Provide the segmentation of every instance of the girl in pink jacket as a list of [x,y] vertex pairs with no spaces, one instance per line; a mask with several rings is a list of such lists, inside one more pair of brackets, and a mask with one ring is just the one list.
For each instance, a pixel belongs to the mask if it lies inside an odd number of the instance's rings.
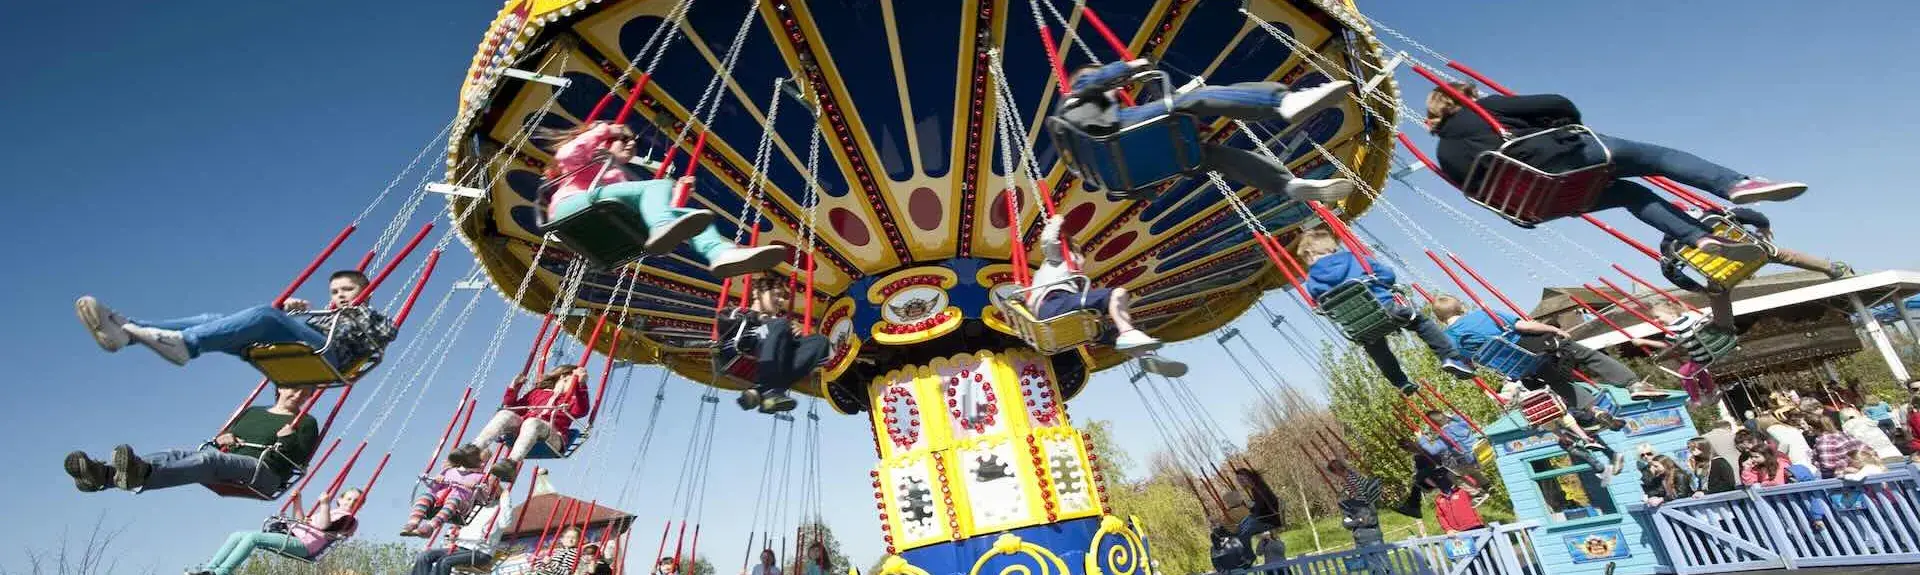
[[463,444],[455,447],[448,457],[448,465],[438,476],[422,477],[423,482],[429,487],[427,492],[414,501],[408,520],[399,533],[403,536],[428,537],[442,525],[458,514],[464,516],[476,500],[486,498],[483,492],[491,488],[487,472],[482,469],[485,452],[472,444]]
[[628,126],[597,122],[562,131],[543,133],[545,139],[562,142],[555,152],[553,165],[548,169],[540,203],[551,221],[576,213],[597,201],[614,200],[625,204],[641,216],[650,231],[645,250],[652,255],[666,255],[685,242],[706,261],[715,277],[725,278],[745,275],[773,268],[789,258],[785,246],[742,247],[722,236],[711,227],[716,215],[708,210],[673,207],[676,186],[693,186],[694,178],[631,181],[623,166],[632,158],[636,138]]

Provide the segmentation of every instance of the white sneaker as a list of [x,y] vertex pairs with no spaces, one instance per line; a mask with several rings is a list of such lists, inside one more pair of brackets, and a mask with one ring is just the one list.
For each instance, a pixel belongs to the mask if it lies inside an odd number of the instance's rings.
[[1277,110],[1282,119],[1291,122],[1325,108],[1338,104],[1346,93],[1351,90],[1353,83],[1346,81],[1332,81],[1310,88],[1289,92],[1283,96]]
[[1143,371],[1169,378],[1176,378],[1183,377],[1188,371],[1188,366],[1182,362],[1162,358],[1156,355],[1144,355],[1139,358],[1140,366]]
[[1343,200],[1354,191],[1355,187],[1352,181],[1342,178],[1318,180],[1295,178],[1288,181],[1284,192],[1294,199],[1301,201],[1309,201],[1332,202]]
[[786,261],[789,257],[787,247],[778,245],[769,245],[749,248],[737,247],[727,250],[710,262],[710,271],[716,278],[723,279],[755,273],[771,269]]
[[1175,96],[1181,95],[1206,86],[1205,78],[1200,76],[1194,76],[1184,84],[1176,89],[1173,94]]
[[146,346],[171,363],[183,366],[190,361],[192,354],[188,349],[180,332],[176,331],[129,325],[123,328],[131,341]]
[[130,341],[128,333],[123,327],[127,322],[126,318],[106,307],[91,296],[83,296],[75,302],[76,312],[80,320],[101,348],[109,352],[115,352],[127,345]]
[[1156,339],[1137,329],[1127,331],[1119,334],[1113,347],[1118,351],[1131,354],[1141,354],[1158,349],[1162,344],[1160,340]]
[[698,209],[689,211],[666,226],[650,229],[648,239],[645,248],[648,253],[656,256],[670,254],[679,246],[711,225],[715,218],[715,214],[708,210]]

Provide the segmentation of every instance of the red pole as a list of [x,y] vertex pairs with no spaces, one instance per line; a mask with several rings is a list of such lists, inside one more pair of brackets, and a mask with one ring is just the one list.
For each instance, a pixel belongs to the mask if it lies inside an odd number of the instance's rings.
[[689,548],[688,557],[693,560],[697,561],[698,556],[697,551],[701,530],[701,524],[696,524],[694,529],[692,541]]
[[[520,376],[525,376],[530,372],[535,361],[541,355],[540,351],[543,347],[543,342],[547,337],[549,327],[553,324],[554,314],[550,312],[545,315],[532,346],[520,372]],[[514,391],[510,385],[508,392],[509,398]]]
[[423,292],[435,269],[442,250],[436,249],[429,253],[420,281],[413,288],[402,307],[397,313],[393,321],[396,328],[404,324],[412,308]]
[[[341,440],[336,438],[323,453],[316,463],[311,463],[308,467],[309,470],[317,470],[323,468],[326,462],[340,444]],[[306,473],[295,486],[293,492],[303,492],[305,488],[317,473]],[[290,506],[291,500],[283,503],[280,512],[284,514]]]
[[355,512],[360,506],[364,504],[381,475],[384,469],[391,457],[391,452],[384,454],[368,482],[362,489],[362,498],[356,504]]
[[[650,73],[643,73],[636,78],[634,85],[629,91],[626,97],[627,104],[623,106],[612,122],[616,124],[624,124],[631,113],[634,104],[638,102],[639,97],[650,79]],[[611,99],[614,91],[610,85],[608,92],[590,113],[586,121],[590,122],[599,116]]]
[[231,413],[229,418],[223,424],[216,433],[216,436],[226,433],[239,416],[247,410],[264,390],[271,381],[263,377],[247,398]]
[[1485,435],[1481,427],[1444,397],[1432,383],[1424,381],[1420,381],[1426,391],[1430,394],[1441,404],[1445,406],[1477,433],[1475,434]]
[[434,227],[434,223],[430,222],[423,225],[420,229],[397,255],[383,267],[381,271],[377,274],[351,303],[351,305],[359,305],[366,301],[372,294],[386,279],[411,253]]
[[[657,565],[661,559],[666,558],[664,553],[665,545],[672,528],[673,521],[669,519],[665,523],[656,554],[654,562]],[[680,575],[678,561],[677,557],[675,557],[675,575]]]
[[1653,325],[1669,336],[1675,335],[1672,331],[1666,327],[1664,323],[1659,322],[1645,315],[1618,299],[1609,294],[1596,289],[1589,284],[1583,284],[1583,287],[1607,300],[1614,305],[1625,311],[1644,322]]
[[323,249],[296,277],[271,303],[272,307],[279,308],[284,304],[285,300],[291,297],[317,270],[320,266],[334,254],[347,238],[356,230],[357,226],[350,224],[340,231]]
[[1601,276],[1598,280],[1606,286],[1622,296],[1627,298],[1627,302],[1631,304],[1636,304],[1636,308],[1646,311],[1651,312],[1651,307],[1631,296],[1630,292],[1621,288],[1616,284]]
[[[1328,224],[1329,228],[1349,249],[1357,255],[1371,257],[1373,253],[1370,247],[1358,238],[1346,224],[1340,218],[1318,201],[1310,201],[1306,204],[1324,221]],[[1365,258],[1355,258],[1360,260],[1363,269],[1368,275],[1372,273],[1371,267],[1365,262]]]
[[592,356],[595,347],[607,322],[607,319],[611,312],[611,307],[602,311],[595,323],[587,342],[581,353],[581,357],[577,365],[578,368],[584,370]]
[[1499,395],[1500,394],[1488,385],[1482,378],[1475,376],[1472,380],[1483,392],[1487,393],[1489,397],[1493,399],[1497,405],[1503,408],[1507,405],[1507,400]]
[[1435,298],[1422,286],[1416,282],[1411,282],[1410,284],[1415,291],[1426,300],[1429,304],[1433,303]]
[[[536,465],[532,470],[528,484],[527,495],[520,508],[524,511],[528,510],[534,495],[534,491],[541,469]],[[526,517],[526,513],[522,513],[514,519],[513,532],[518,532],[521,524]],[[498,521],[490,522],[482,534],[482,540],[491,535],[491,531],[494,525]],[[505,512],[503,507],[499,512]]]
[[[697,173],[708,137],[709,131],[703,128],[696,140],[688,161],[688,168],[686,174],[682,177],[692,177]],[[681,185],[676,181],[673,202],[674,207],[684,207],[690,194],[690,185]],[[670,164],[663,162],[660,169],[663,169]]]
[[[1592,314],[1598,319],[1625,337],[1631,342],[1634,338],[1620,325],[1608,318],[1593,306],[1575,296],[1568,296],[1578,305]],[[1642,351],[1648,351],[1645,345],[1640,345]]]
[[1414,402],[1413,397],[1402,395],[1403,400],[1435,434],[1454,450],[1463,453],[1469,452],[1461,446],[1444,432],[1442,428],[1436,422],[1426,415],[1424,410],[1420,406]]
[[1487,86],[1496,92],[1505,95],[1511,96],[1515,93],[1511,90],[1457,61],[1450,60],[1446,65],[1449,67],[1461,72],[1477,82]]
[[1109,45],[1118,54],[1125,60],[1135,60],[1135,55],[1129,48],[1097,15],[1091,8],[1083,5],[1080,10],[1084,18]]
[[1507,328],[1506,322],[1495,313],[1489,310],[1482,299],[1458,276],[1456,272],[1443,261],[1431,250],[1425,250],[1425,254],[1459,287],[1468,298],[1474,302],[1479,309],[1487,312],[1489,316],[1502,330]]
[[1330,430],[1324,429],[1315,429],[1316,433],[1334,438],[1342,447],[1345,453],[1349,456],[1355,452],[1352,447],[1340,434],[1334,433]]
[[361,258],[354,269],[363,273],[364,273],[371,264],[373,260],[377,255],[377,250],[373,249],[369,249]]
[[453,436],[456,440],[459,438],[465,437],[470,424],[477,409],[477,399],[469,399],[465,407],[465,414],[463,418],[458,432]]
[[1627,277],[1636,284],[1646,287],[1653,291],[1672,303],[1682,306],[1691,311],[1697,312],[1699,309],[1676,297],[1668,291],[1646,281],[1618,264],[1612,264],[1612,267]]
[[560,323],[556,325],[546,342],[541,346],[538,364],[539,368],[536,373],[536,377],[545,373],[548,360],[551,349],[564,330],[565,326],[565,319],[562,319]]
[[1038,30],[1043,47],[1055,76],[1058,92],[1062,95],[1070,94],[1069,78],[1058,52],[1058,47],[1048,28],[1043,25]]
[[575,549],[576,557],[578,557],[586,542],[590,537],[589,532],[593,518],[594,513],[597,507],[597,498],[590,501],[581,518],[579,527],[581,536],[577,538]]
[[1528,313],[1507,297],[1496,287],[1486,280],[1462,259],[1456,255],[1450,252],[1447,257],[1456,264],[1480,285],[1518,315],[1528,319]]
[[603,402],[614,364],[624,331],[616,327],[614,336],[604,362],[602,374],[592,401],[589,415],[587,420],[589,428],[597,419],[597,415]]
[[809,248],[806,258],[806,279],[805,301],[803,321],[803,334],[813,334],[813,328],[815,300],[815,274],[817,262],[813,249]]
[[[461,420],[462,413],[469,405],[473,388],[469,387],[463,393],[462,397],[456,404],[456,410],[450,419],[436,447],[430,454],[427,464],[420,475],[424,476],[431,474],[435,464],[444,450],[456,424]],[[465,426],[461,426],[463,436],[464,434]]]
[[1418,425],[1413,423],[1405,414],[1396,410],[1392,412],[1398,420],[1413,433],[1417,435],[1422,430]]
[[1305,275],[1304,271],[1295,271],[1299,264],[1290,253],[1280,246],[1277,239],[1264,234],[1254,233],[1256,238],[1271,260],[1282,272],[1285,277],[1291,282],[1302,299],[1308,306],[1317,308],[1317,302],[1309,293],[1304,286]]
[[1434,72],[1419,64],[1413,64],[1412,69],[1432,83],[1441,91],[1481,118],[1500,135],[1501,139],[1505,140],[1511,137],[1507,129],[1489,112],[1475,101],[1460,90],[1436,75]]

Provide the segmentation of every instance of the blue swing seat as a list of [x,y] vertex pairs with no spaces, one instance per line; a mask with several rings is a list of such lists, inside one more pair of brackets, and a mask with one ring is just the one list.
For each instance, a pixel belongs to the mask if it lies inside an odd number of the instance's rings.
[[[570,457],[584,442],[589,434],[589,430],[573,429],[567,429],[562,448],[557,454],[553,449],[548,441],[535,442],[526,459],[564,459]],[[514,438],[508,438],[509,442]]]
[[1197,119],[1191,114],[1171,113],[1147,121],[1128,126],[1114,133],[1096,137],[1057,117],[1048,117],[1046,124],[1058,150],[1076,175],[1091,185],[1109,190],[1109,195],[1130,199],[1141,199],[1150,195],[1155,187],[1174,179],[1199,173],[1204,157]]
[[1547,357],[1522,348],[1513,337],[1514,333],[1509,329],[1499,337],[1488,339],[1472,357],[1476,364],[1496,371],[1509,380],[1522,380],[1535,374],[1547,362]]

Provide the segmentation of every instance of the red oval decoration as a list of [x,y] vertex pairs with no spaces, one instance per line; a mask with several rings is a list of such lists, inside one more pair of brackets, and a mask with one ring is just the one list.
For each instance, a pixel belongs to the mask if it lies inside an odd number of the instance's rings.
[[992,227],[1003,229],[1008,226],[1008,216],[1006,207],[1010,191],[1003,190],[995,195],[989,210],[989,222]]
[[1062,227],[1062,232],[1069,237],[1074,236],[1089,223],[1095,211],[1094,206],[1090,203],[1082,203],[1067,211]]
[[908,215],[913,224],[921,230],[932,231],[939,229],[944,219],[944,206],[939,196],[933,189],[926,187],[921,187],[913,190],[909,195],[907,206]]
[[871,233],[865,223],[853,213],[845,208],[836,207],[829,210],[828,219],[834,231],[851,245],[857,247],[862,247],[868,245],[872,239]]
[[1129,248],[1138,237],[1138,233],[1134,231],[1128,231],[1109,240],[1097,250],[1094,256],[1095,261],[1103,261],[1115,256]]

